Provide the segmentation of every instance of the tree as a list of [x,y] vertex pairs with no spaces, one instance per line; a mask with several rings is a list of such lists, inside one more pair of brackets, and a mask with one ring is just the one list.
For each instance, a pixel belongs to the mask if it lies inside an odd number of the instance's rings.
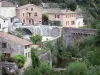
[[47,14],[43,14],[42,17],[42,24],[44,25],[48,25],[48,18]]
[[32,35],[32,37],[30,38],[34,45],[35,44],[40,43],[42,39],[42,36],[38,34],[36,35]]
[[100,65],[100,59],[99,61],[100,57],[100,47],[99,49],[98,47],[93,50],[95,51],[91,51],[89,52],[87,57],[90,63],[90,65]]
[[32,64],[33,68],[39,67],[40,65],[40,61],[36,53],[37,49],[33,48],[31,50],[31,54]]
[[96,46],[100,46],[100,30],[98,30],[96,35],[95,38],[95,42],[94,42]]
[[28,0],[28,2],[36,5],[41,5],[42,1],[40,0]]
[[86,73],[88,69],[86,64],[82,62],[74,62],[70,64],[69,64],[66,70],[66,75],[86,75]]
[[20,54],[21,55],[17,55],[13,57],[15,60],[19,68],[22,68],[24,65],[26,61],[26,60],[25,56]]
[[85,75],[100,75],[100,66],[90,66],[88,72],[87,70],[87,74]]

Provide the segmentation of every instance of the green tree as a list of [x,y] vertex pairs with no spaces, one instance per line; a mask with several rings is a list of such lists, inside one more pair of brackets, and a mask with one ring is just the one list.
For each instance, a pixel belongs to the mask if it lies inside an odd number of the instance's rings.
[[33,44],[36,44],[41,42],[42,38],[42,36],[38,34],[36,35],[32,35],[32,37],[30,38]]
[[43,14],[42,17],[42,24],[44,25],[48,25],[48,18],[47,14]]
[[100,57],[100,47],[99,49],[98,47],[93,50],[95,51],[91,51],[89,52],[87,57],[89,61],[91,64],[92,65],[100,65],[100,59],[99,61]]
[[15,60],[19,68],[22,68],[24,65],[26,61],[26,60],[25,56],[20,54],[21,55],[17,55],[13,57]]
[[74,62],[70,64],[69,64],[66,70],[66,75],[86,75],[86,73],[88,69],[86,64],[82,62]]
[[87,74],[85,75],[100,75],[100,66],[90,66],[88,72],[87,70]]
[[28,2],[36,5],[41,5],[42,1],[40,0],[28,0]]
[[39,67],[40,65],[40,61],[36,52],[38,50],[34,48],[31,49],[31,54],[32,64],[33,68]]

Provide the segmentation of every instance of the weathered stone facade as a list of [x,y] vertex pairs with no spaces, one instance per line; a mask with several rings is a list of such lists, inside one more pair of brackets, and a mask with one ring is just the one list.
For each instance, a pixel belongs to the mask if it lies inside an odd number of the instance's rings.
[[[25,46],[19,44],[10,40],[6,37],[4,38],[0,38],[0,53],[9,53],[14,55],[17,54],[24,54],[24,52]],[[7,47],[6,48],[2,48],[2,43],[6,43],[7,45]]]
[[64,41],[66,44],[70,44],[74,41],[81,39],[81,38],[93,35],[95,35],[95,34],[97,30],[96,29],[92,29],[78,28],[69,28],[65,27],[64,30],[63,37],[64,35]]

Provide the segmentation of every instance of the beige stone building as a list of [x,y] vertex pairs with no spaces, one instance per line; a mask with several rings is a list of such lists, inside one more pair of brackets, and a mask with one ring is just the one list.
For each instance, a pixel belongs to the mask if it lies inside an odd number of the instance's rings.
[[42,23],[42,8],[39,6],[37,6],[33,4],[27,4],[22,6],[21,6],[17,8],[16,7],[16,12],[17,16],[20,20],[22,23],[33,25],[40,24]]
[[66,27],[75,27],[73,28],[83,27],[83,19],[82,15],[78,15],[77,12],[69,10],[62,10],[58,8],[52,9],[53,8],[49,9],[45,9],[44,12],[45,13],[48,15],[48,19],[50,20],[53,25],[61,26]]

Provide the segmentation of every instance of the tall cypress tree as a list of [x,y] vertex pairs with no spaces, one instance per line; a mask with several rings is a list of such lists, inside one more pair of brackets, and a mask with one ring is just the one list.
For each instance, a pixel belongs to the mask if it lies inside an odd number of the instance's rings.
[[31,50],[31,54],[32,64],[33,68],[39,67],[40,65],[40,61],[38,57],[36,51],[38,50],[33,48]]

